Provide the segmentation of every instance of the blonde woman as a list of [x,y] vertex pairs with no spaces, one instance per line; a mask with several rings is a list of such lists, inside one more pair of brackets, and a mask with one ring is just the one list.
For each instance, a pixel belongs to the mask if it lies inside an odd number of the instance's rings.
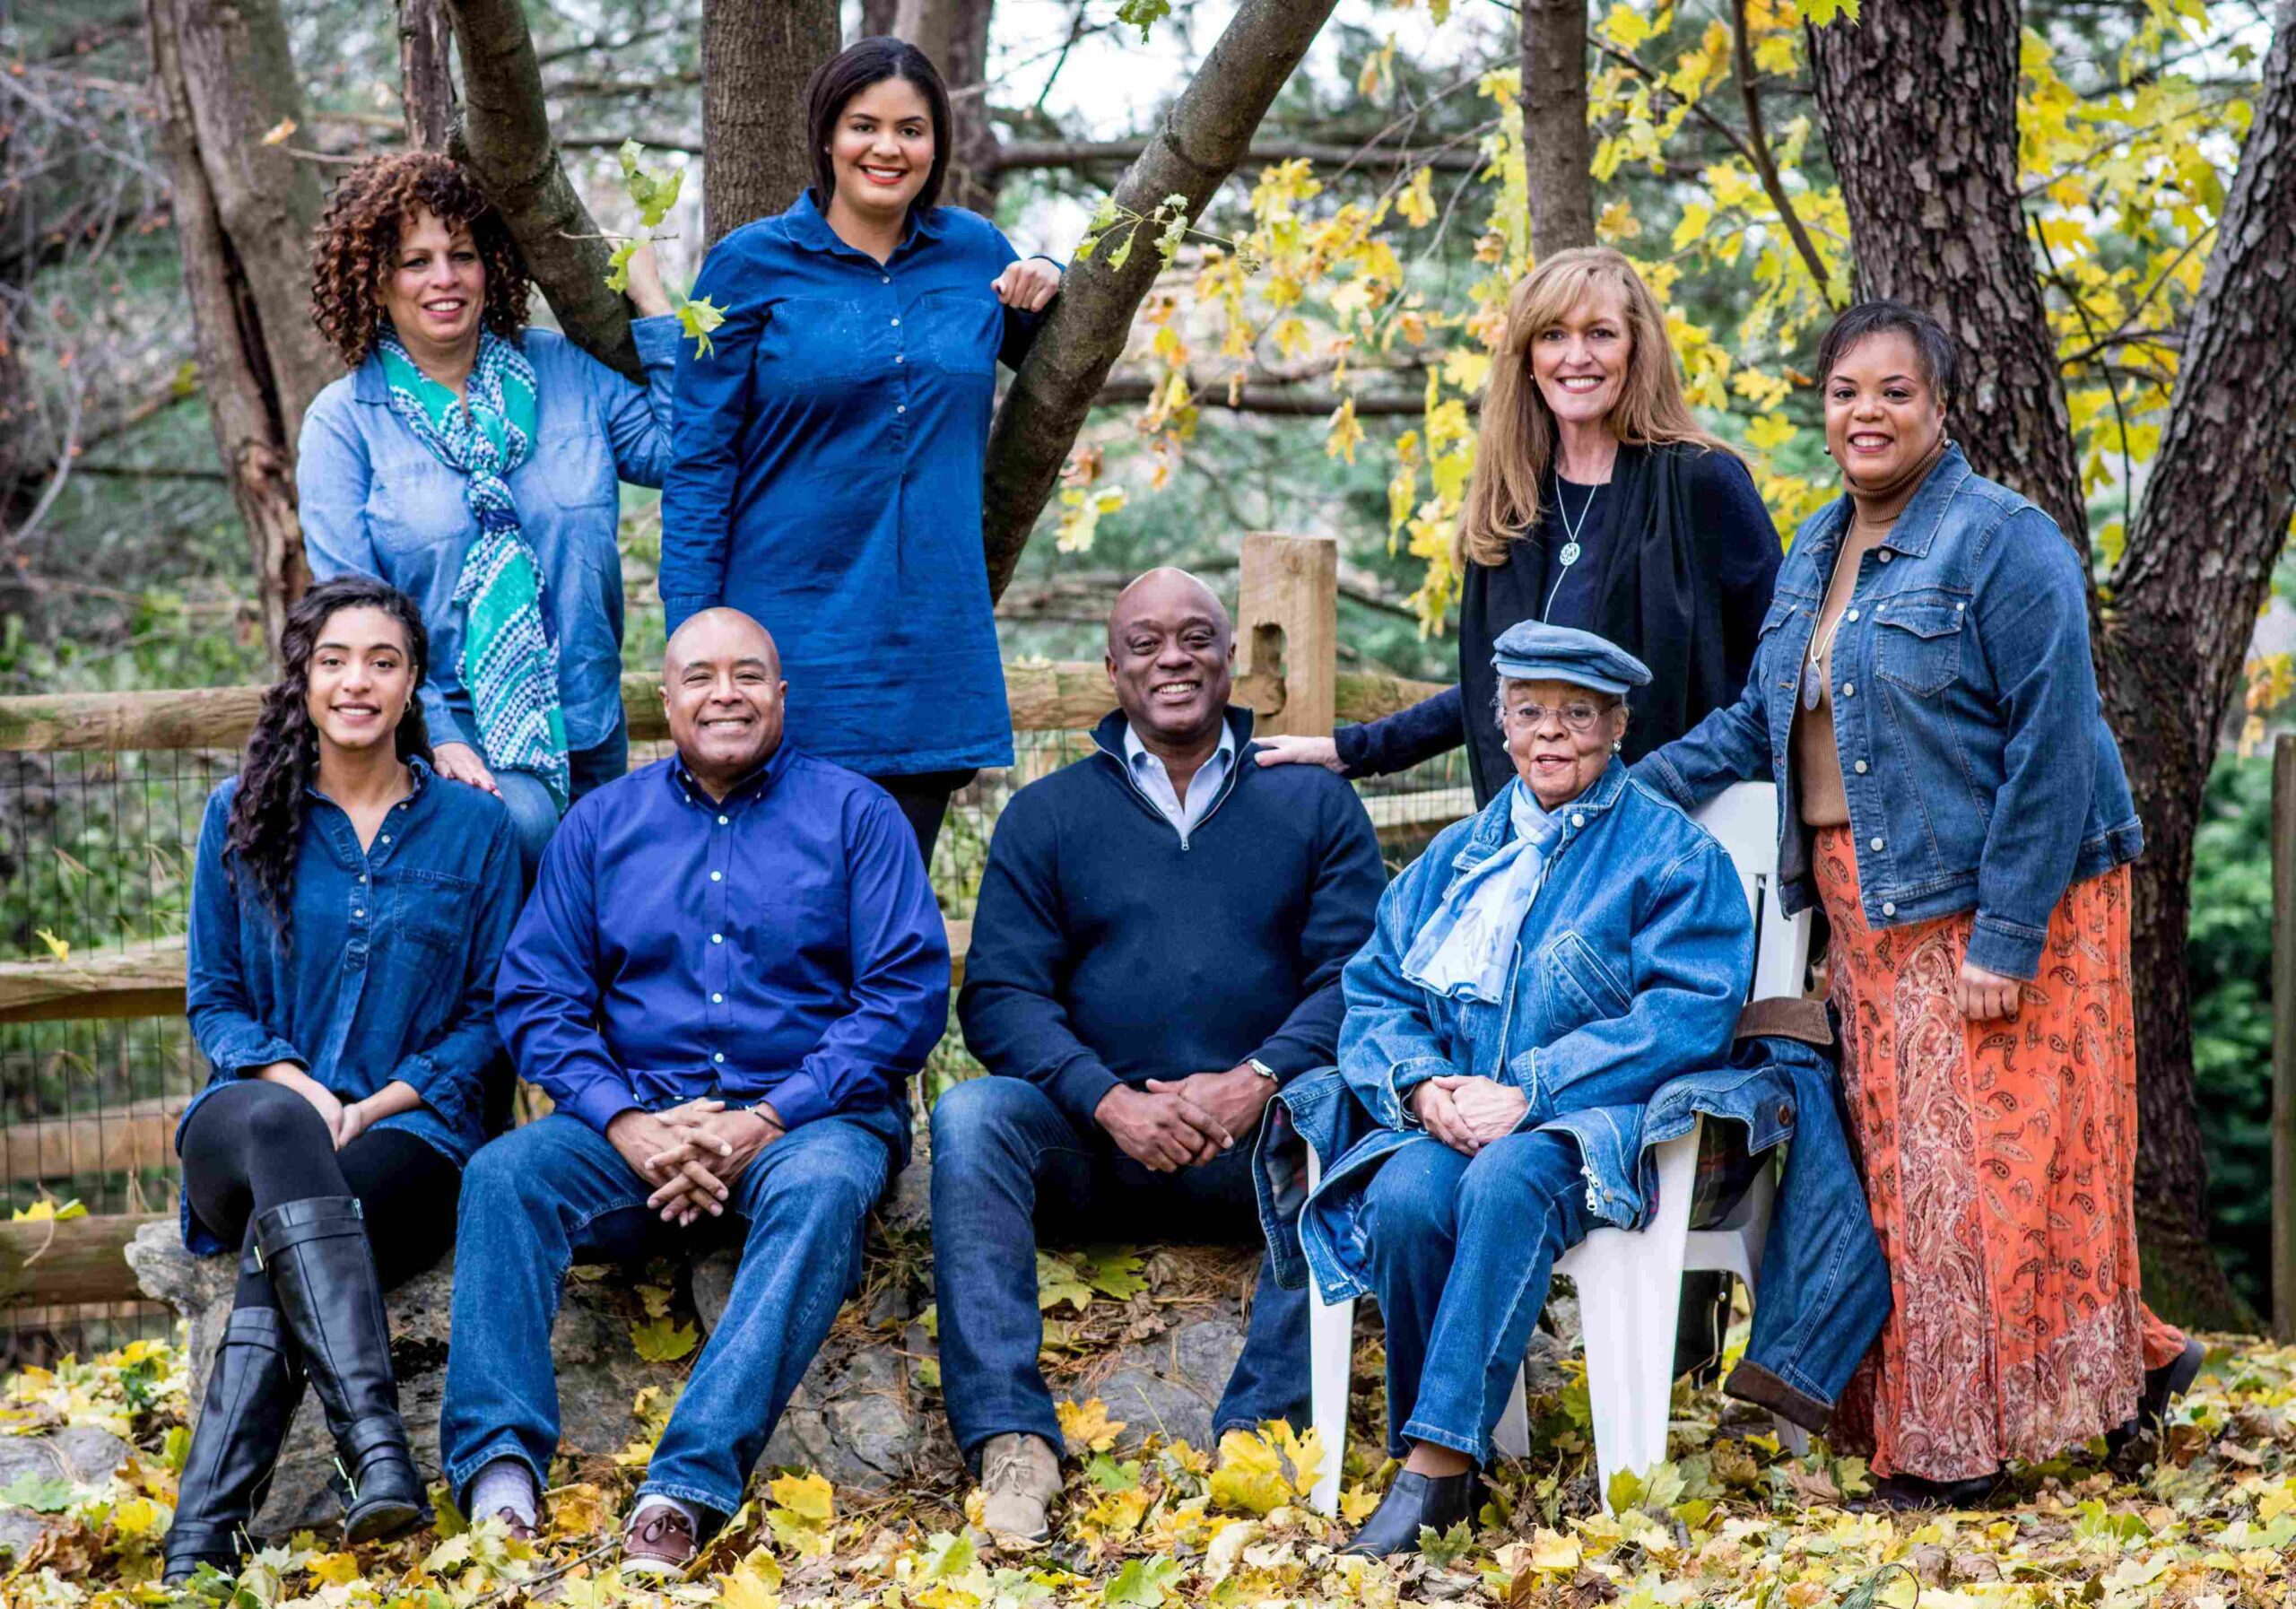
[[1497,726],[1465,716],[1492,709],[1497,690],[1491,656],[1499,635],[1526,620],[1595,632],[1649,665],[1651,682],[1631,693],[1624,755],[1628,761],[1686,733],[1714,709],[1734,703],[1744,685],[1780,560],[1781,544],[1742,459],[1696,423],[1684,399],[1660,305],[1624,256],[1605,248],[1578,248],[1552,255],[1516,287],[1483,401],[1475,467],[1457,544],[1465,577],[1458,629],[1459,686],[1383,720],[1342,729],[1334,738],[1273,737],[1257,748],[1258,764],[1315,762],[1350,777],[1394,772],[1468,743],[1475,802],[1483,805],[1515,776]]

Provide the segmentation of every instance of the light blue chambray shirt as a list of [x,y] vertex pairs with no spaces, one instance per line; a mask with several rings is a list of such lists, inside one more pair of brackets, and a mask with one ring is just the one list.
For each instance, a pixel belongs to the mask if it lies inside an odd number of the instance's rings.
[[1185,803],[1180,799],[1162,761],[1147,750],[1128,721],[1125,727],[1124,744],[1127,768],[1133,781],[1186,840],[1213,805],[1236,755],[1236,742],[1232,732],[1223,720],[1218,748],[1192,778]]

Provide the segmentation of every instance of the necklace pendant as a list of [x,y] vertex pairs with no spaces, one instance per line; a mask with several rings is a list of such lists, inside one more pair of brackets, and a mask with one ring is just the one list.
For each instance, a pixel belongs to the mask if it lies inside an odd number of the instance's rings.
[[1574,540],[1569,542],[1561,548],[1559,557],[1563,566],[1567,568],[1576,564],[1581,554],[1581,548],[1579,543]]
[[1823,678],[1816,664],[1807,663],[1805,668],[1802,683],[1802,702],[1805,710],[1815,711],[1822,702],[1823,692]]

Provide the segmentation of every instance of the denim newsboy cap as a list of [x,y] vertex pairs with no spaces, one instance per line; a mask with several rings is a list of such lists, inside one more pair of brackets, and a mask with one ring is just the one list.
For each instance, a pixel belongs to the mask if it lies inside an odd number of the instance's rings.
[[1619,695],[1652,681],[1650,670],[1637,657],[1596,634],[1529,620],[1511,626],[1497,639],[1492,662],[1501,678],[1510,680],[1552,680],[1583,686],[1604,694]]

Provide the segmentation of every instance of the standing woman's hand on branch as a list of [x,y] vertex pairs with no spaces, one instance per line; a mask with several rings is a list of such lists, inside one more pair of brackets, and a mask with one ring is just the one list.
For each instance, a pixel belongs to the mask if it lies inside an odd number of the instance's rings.
[[1336,774],[1345,775],[1345,766],[1338,755],[1334,740],[1328,737],[1277,735],[1256,740],[1255,759],[1261,767],[1298,763],[1319,765]]
[[663,283],[654,245],[650,241],[639,245],[626,265],[628,282],[627,295],[639,317],[649,317],[670,314],[674,310]]
[[1001,303],[1022,312],[1038,312],[1047,306],[1061,288],[1062,275],[1058,267],[1045,258],[1032,257],[1009,264],[992,283],[992,290]]

